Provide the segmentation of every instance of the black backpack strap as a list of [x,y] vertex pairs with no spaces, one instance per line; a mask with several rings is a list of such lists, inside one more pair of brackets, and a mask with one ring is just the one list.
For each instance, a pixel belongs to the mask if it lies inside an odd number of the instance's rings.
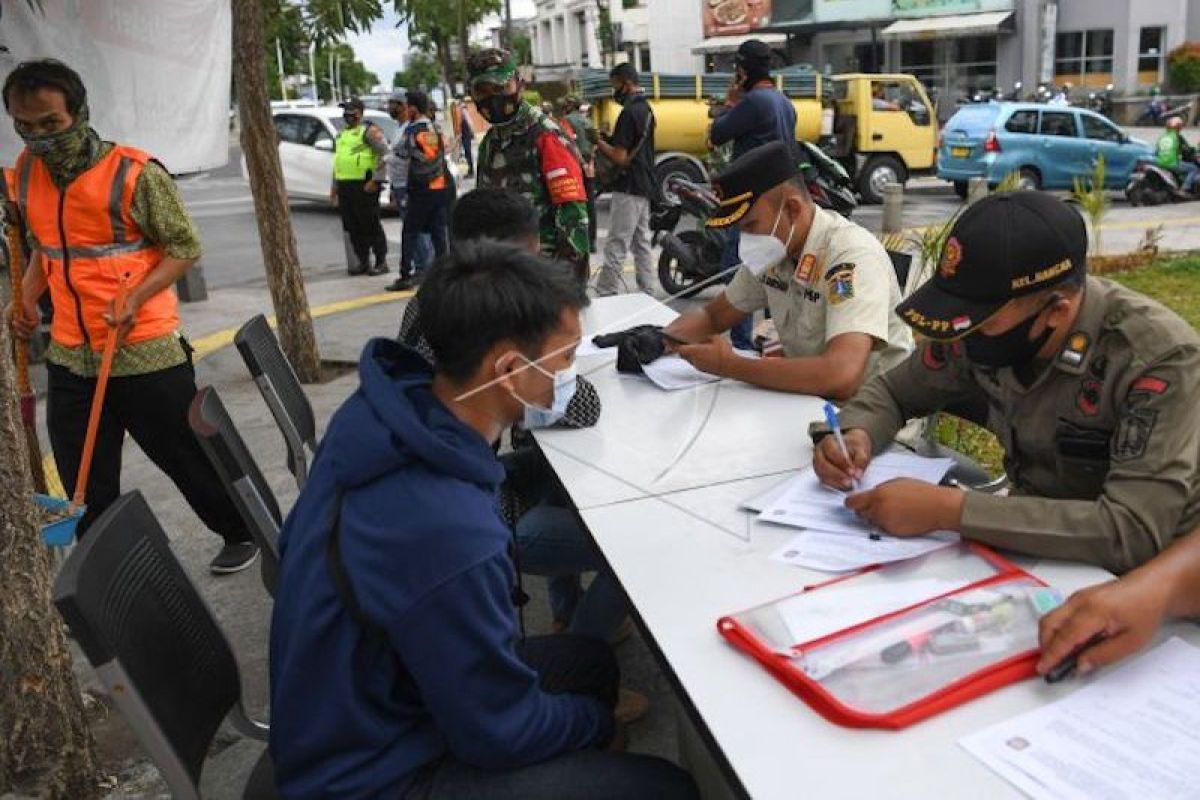
[[375,639],[387,644],[387,634],[384,628],[365,615],[352,585],[340,553],[340,525],[343,500],[343,492],[339,487],[334,498],[331,514],[331,523],[326,552],[326,561],[336,593],[350,615],[364,630],[368,638]]

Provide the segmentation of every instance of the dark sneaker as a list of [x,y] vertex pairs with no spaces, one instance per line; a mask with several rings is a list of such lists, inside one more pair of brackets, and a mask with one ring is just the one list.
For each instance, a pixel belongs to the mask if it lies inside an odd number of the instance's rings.
[[376,264],[368,270],[367,274],[370,276],[377,276],[385,274],[390,270],[385,263],[380,262]]
[[254,542],[245,542],[243,543],[225,544],[217,555],[210,563],[210,569],[213,574],[222,575],[235,573],[250,567],[255,561],[259,554],[259,547]]
[[413,288],[413,279],[410,277],[400,277],[386,287],[386,291],[391,291],[395,292],[402,291],[406,291]]

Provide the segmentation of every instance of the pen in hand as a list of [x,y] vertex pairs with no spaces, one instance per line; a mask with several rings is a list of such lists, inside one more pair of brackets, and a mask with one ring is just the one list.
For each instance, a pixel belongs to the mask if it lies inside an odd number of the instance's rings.
[[1076,670],[1078,659],[1084,651],[1098,644],[1106,638],[1102,631],[1094,634],[1086,641],[1074,650],[1057,665],[1045,674],[1044,679],[1049,685],[1062,681]]
[[827,402],[824,405],[824,412],[827,424],[831,431],[848,466],[848,471],[851,475],[851,481],[853,489],[858,490],[858,482],[853,476],[854,465],[843,435],[835,408],[831,403]]

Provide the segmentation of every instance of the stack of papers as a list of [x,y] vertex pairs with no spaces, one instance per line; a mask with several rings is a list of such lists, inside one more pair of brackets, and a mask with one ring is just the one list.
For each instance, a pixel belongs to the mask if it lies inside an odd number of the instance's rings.
[[[953,532],[941,532],[922,537],[900,538],[886,536],[844,506],[848,493],[823,486],[811,467],[782,485],[742,504],[760,512],[760,521],[806,529],[771,556],[773,560],[792,565],[833,572],[856,570],[866,566],[915,558],[956,543],[960,538]],[[903,477],[931,483],[939,483],[954,463],[948,458],[927,458],[906,453],[884,453],[872,460],[861,483],[860,490],[872,489],[888,481]]]
[[662,390],[671,391],[690,388],[718,381],[719,377],[699,370],[678,355],[665,355],[648,364],[643,365],[643,373]]
[[1200,753],[1200,650],[1175,637],[1136,659],[1104,675],[1065,698],[963,738],[959,745],[1034,800],[1089,800],[1111,798],[1170,800],[1197,797],[1197,769]]

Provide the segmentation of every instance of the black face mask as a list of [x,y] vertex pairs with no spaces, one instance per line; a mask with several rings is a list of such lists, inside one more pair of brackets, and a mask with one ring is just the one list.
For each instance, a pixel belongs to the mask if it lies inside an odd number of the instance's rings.
[[356,125],[358,121],[358,116],[354,113],[343,113],[343,119],[348,127],[352,127]]
[[520,102],[519,94],[513,94],[500,94],[492,95],[476,102],[477,109],[482,117],[492,125],[503,125],[512,121],[518,113]]
[[994,336],[989,336],[978,332],[965,338],[964,343],[968,358],[977,365],[996,368],[1016,368],[1029,364],[1049,339],[1055,329],[1049,326],[1035,339],[1029,339],[1036,320],[1049,304],[1049,302],[1025,320],[1010,330]]
[[613,100],[619,104],[619,105],[624,106],[629,97],[629,93],[623,88],[614,88],[612,94]]

